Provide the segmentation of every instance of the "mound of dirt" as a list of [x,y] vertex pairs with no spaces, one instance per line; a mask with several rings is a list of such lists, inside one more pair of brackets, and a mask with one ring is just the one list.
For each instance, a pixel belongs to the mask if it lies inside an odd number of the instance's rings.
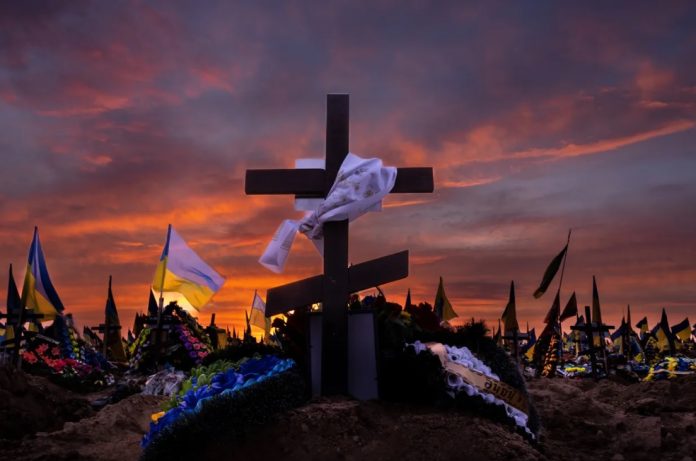
[[596,383],[590,380],[554,380],[542,379],[529,382],[528,387],[540,414],[542,423],[541,448],[547,457],[554,460],[585,460],[591,458],[612,460],[687,460],[696,453],[696,377],[682,377],[678,379],[653,382],[645,382],[628,385],[607,380]]
[[[485,419],[455,411],[438,410],[434,408],[374,401],[360,402],[344,399],[322,399],[285,414],[256,438],[248,441],[240,447],[230,447],[228,453],[233,452],[241,459],[252,460],[282,459],[287,460],[360,460],[364,459],[410,461],[426,459],[430,461],[462,459],[473,460],[542,460],[543,456],[521,436],[510,429]],[[221,453],[204,453],[200,459],[220,459]]]
[[[620,461],[663,460],[692,461],[696,450],[696,377],[682,377],[674,380],[632,384],[624,384],[607,380],[596,383],[590,380],[542,379],[529,381],[528,388],[541,417],[542,429],[539,444],[533,445],[509,427],[466,412],[378,401],[360,402],[344,398],[319,399],[277,417],[274,422],[238,446],[221,439],[209,444],[201,442],[198,460],[236,459],[255,460],[279,459],[290,460],[352,460],[371,459],[403,461],[422,460],[541,460],[568,461],[592,459]],[[136,460],[141,455],[140,440],[148,428],[150,415],[158,410],[164,398],[138,394],[127,398],[77,422],[66,422],[62,429],[50,433],[42,432],[21,441],[5,441],[0,444],[3,459],[40,461],[45,460],[107,461]],[[12,403],[29,402],[31,406],[25,420],[31,423],[31,417],[41,419],[36,401],[19,401],[17,395],[33,395],[34,384],[0,374],[4,393],[13,396]],[[54,385],[50,392],[66,397],[70,394]],[[0,396],[0,408],[6,408],[5,400]],[[0,425],[9,423],[5,417],[0,419]]]
[[63,429],[52,433],[39,433],[33,438],[25,439],[21,443],[6,447],[2,450],[4,458],[19,461],[114,461],[137,460],[141,453],[140,440],[148,428],[151,414],[157,412],[165,397],[138,394],[129,397],[113,405],[107,406],[95,415],[76,422],[65,423]]
[[60,387],[41,377],[28,375],[11,367],[0,367],[0,439],[19,439],[25,436],[41,431],[54,431],[62,428],[66,421],[75,421],[94,414],[88,401],[84,398]]

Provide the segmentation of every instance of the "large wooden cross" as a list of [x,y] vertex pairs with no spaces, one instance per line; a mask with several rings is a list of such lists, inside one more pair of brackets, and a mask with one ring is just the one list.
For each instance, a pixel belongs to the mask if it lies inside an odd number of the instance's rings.
[[[372,287],[404,278],[408,275],[408,250],[348,267],[349,223],[345,221],[325,222],[323,226],[324,242],[324,274],[267,290],[266,315],[275,315],[318,302],[322,302],[322,356],[321,369],[322,395],[343,394],[347,393],[347,304],[350,294]],[[325,169],[290,169],[246,170],[245,194],[292,194],[304,198],[325,198],[334,183],[338,171],[349,151],[349,96],[345,94],[329,94],[327,99],[326,148]],[[391,193],[431,193],[434,189],[432,168],[398,168],[396,182]]]

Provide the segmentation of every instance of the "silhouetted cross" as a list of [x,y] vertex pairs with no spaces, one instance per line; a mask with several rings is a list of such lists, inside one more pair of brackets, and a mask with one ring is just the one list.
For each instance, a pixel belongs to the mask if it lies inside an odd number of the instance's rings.
[[[351,293],[404,278],[408,275],[408,250],[348,267],[349,222],[345,220],[323,223],[324,245],[324,274],[267,290],[266,314],[269,316],[321,302],[323,307],[322,318],[322,395],[343,394],[347,393],[347,303]],[[304,198],[325,198],[334,183],[337,173],[349,151],[349,96],[345,94],[329,94],[327,99],[326,150],[325,169],[290,169],[246,170],[245,194],[295,194]],[[391,193],[431,193],[434,189],[432,168],[398,168],[396,182]]]
[[[571,330],[576,331],[580,331],[585,333],[588,345],[588,349],[579,353],[582,354],[589,354],[592,368],[592,375],[595,380],[598,379],[597,368],[597,361],[596,352],[602,352],[604,357],[604,371],[608,377],[608,373],[606,355],[606,346],[603,342],[601,333],[606,332],[615,327],[609,325],[593,323],[591,317],[590,307],[585,305],[585,322],[583,325],[575,326],[571,326]],[[594,334],[595,332],[600,334],[601,345],[597,346],[594,345]]]

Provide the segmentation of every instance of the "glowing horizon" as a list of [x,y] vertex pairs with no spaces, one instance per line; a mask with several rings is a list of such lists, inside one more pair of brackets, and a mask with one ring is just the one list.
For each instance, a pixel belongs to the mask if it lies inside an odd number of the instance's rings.
[[[433,302],[440,274],[451,302],[462,319],[483,318],[493,328],[506,303],[510,279],[516,281],[519,324],[539,328],[554,293],[536,300],[531,296],[551,258],[563,247],[568,229],[573,228],[561,303],[576,290],[580,309],[591,302],[592,274],[597,276],[604,320],[617,326],[628,303],[635,323],[646,314],[652,326],[665,306],[673,325],[694,311],[696,304],[696,154],[696,41],[692,30],[696,9],[693,5],[605,5],[600,9],[548,1],[522,5],[463,5],[459,2],[422,6],[372,2],[369,7],[296,3],[271,8],[212,1],[204,8],[165,2],[127,5],[85,1],[46,5],[10,1],[0,4],[0,143],[3,161],[0,180],[0,263],[13,264],[20,287],[33,225],[39,226],[50,275],[61,299],[80,327],[102,322],[109,274],[125,332],[136,313],[146,311],[149,287],[164,241],[166,226],[171,223],[202,258],[228,279],[199,317],[204,325],[215,311],[218,325],[240,328],[254,293],[321,272],[321,258],[303,236],[298,237],[284,274],[275,276],[256,262],[281,219],[296,217],[291,197],[245,196],[243,188],[244,171],[253,168],[293,168],[295,159],[323,156],[326,93],[351,93],[351,150],[360,155],[381,157],[387,166],[434,166],[435,194],[386,197],[383,212],[367,214],[351,225],[350,261],[358,262],[405,249],[410,250],[410,278],[381,288],[400,305],[411,287],[413,302]],[[0,275],[0,296],[6,296],[7,275]]]

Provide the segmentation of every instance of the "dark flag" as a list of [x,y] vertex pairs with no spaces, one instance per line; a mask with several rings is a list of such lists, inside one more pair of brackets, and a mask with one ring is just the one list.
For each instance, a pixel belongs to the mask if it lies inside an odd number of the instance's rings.
[[[10,344],[13,340],[15,344],[19,341],[15,339],[16,335],[19,335],[18,331],[15,331],[16,328],[22,328],[23,323],[21,317],[23,313],[23,308],[18,290],[13,275],[12,264],[9,265],[9,278],[7,296],[7,313],[5,327],[5,331],[2,339]],[[4,341],[0,340],[0,344]]]
[[576,295],[574,291],[560,316],[560,322],[573,316],[577,316],[578,312]]
[[156,300],[154,294],[152,290],[150,290],[150,293],[148,305],[148,315],[153,318],[157,318],[159,310],[157,301]]
[[[8,317],[13,316],[19,314],[23,307],[21,302],[21,298],[18,291],[13,275],[12,264],[10,264],[9,271],[9,279],[7,297],[7,313]],[[8,322],[8,326],[11,324]]]
[[498,328],[495,332],[493,336],[493,338],[494,342],[498,345],[500,345],[502,335],[501,328],[501,323],[499,318],[498,323]]
[[551,262],[547,268],[544,274],[541,282],[538,288],[534,293],[534,297],[538,299],[545,293],[559,269],[564,258],[567,252],[568,246],[567,244],[563,249]]
[[102,349],[102,341],[92,330],[85,326],[83,329],[83,337],[87,343],[95,349],[100,350]]
[[126,357],[125,352],[121,338],[120,326],[120,322],[112,290],[112,278],[110,275],[109,280],[108,292],[105,310],[105,329],[103,335],[107,348],[109,356],[107,358],[120,362],[126,362]]
[[516,316],[516,305],[515,298],[514,281],[511,281],[509,297],[509,300],[501,317],[504,327],[505,333],[510,333],[513,331],[519,330],[519,328]]
[[528,332],[528,342],[532,344],[536,342],[537,338],[536,337],[535,328],[532,328],[532,330]]
[[[591,319],[594,324],[598,325],[602,325],[601,309],[596,282],[595,276],[593,276],[593,287],[592,310],[592,314]],[[598,332],[598,334],[593,337],[593,342],[595,347],[605,347],[604,338],[605,332]]]
[[551,307],[546,316],[544,322],[547,324],[557,324],[560,313],[560,294],[557,292]]
[[639,335],[641,340],[643,340],[646,335],[648,334],[649,330],[647,316],[642,319],[634,326],[639,329]]
[[593,276],[593,287],[592,310],[592,321],[597,324],[602,324],[601,310],[596,281],[595,276]]
[[404,308],[404,310],[407,310],[411,308],[412,306],[411,298],[410,287],[408,290]]

